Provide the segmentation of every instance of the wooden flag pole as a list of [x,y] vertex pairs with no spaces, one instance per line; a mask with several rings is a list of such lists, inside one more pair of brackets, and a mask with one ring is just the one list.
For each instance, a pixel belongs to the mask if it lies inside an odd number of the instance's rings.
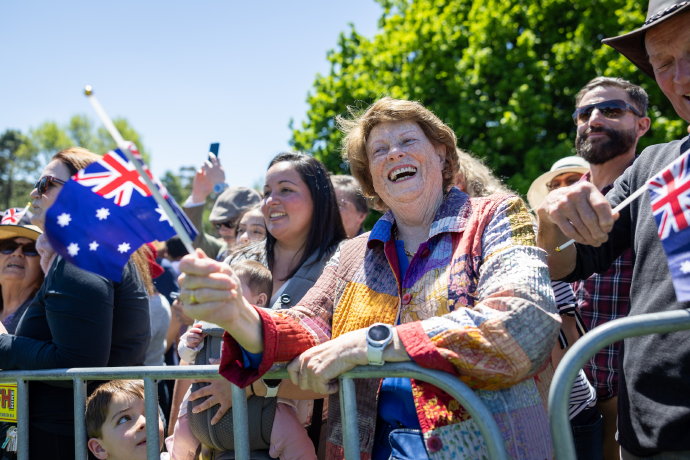
[[[645,182],[645,184],[639,188],[619,204],[612,210],[612,214],[619,212],[637,198],[645,191],[649,188],[649,183],[666,169],[671,167],[675,163],[680,161],[683,156],[690,154],[690,148],[680,154],[678,158],[668,164]],[[576,241],[572,239],[567,242],[555,248],[555,252],[559,252],[571,245]]]
[[[638,189],[624,200],[617,206],[612,210],[612,214],[616,214],[636,199],[643,193],[648,189],[648,184],[646,183]],[[567,242],[555,248],[555,252],[559,252],[575,243],[575,239],[572,239]]]
[[88,84],[84,89],[84,93],[88,99],[104,126],[116,143],[118,147],[135,167],[137,171],[148,187],[157,203],[161,208],[164,214],[170,222],[187,250],[191,254],[195,253],[190,236],[179,219],[161,193],[158,187],[144,170],[141,162],[135,157],[130,149],[132,143],[125,141],[93,93],[93,88]]

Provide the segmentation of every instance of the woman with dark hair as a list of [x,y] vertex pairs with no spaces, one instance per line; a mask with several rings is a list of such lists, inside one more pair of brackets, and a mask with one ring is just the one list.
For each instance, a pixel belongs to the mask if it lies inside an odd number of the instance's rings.
[[[311,283],[315,282],[337,244],[346,237],[340,216],[334,191],[328,172],[320,162],[312,157],[301,153],[281,153],[270,162],[265,181],[262,208],[268,232],[266,240],[266,256],[267,264],[274,276],[274,295],[272,300],[279,300],[283,308],[294,305],[310,287],[300,281],[301,289],[291,288],[289,298],[282,294],[282,300],[276,298],[276,293],[285,291],[283,287],[287,281],[295,285],[294,278],[300,279],[311,266],[320,265]],[[270,304],[276,306],[275,301]]]
[[[142,365],[150,336],[149,312],[147,288],[152,284],[146,258],[140,250],[134,253],[123,271],[122,281],[114,282],[93,273],[82,270],[55,253],[43,233],[37,240],[36,248],[40,256],[40,265],[45,274],[45,280],[31,302],[14,334],[9,334],[4,328],[0,329],[0,368],[6,370],[16,369],[25,370],[86,367]],[[30,382],[29,387],[29,458],[74,459],[74,444],[73,393],[71,383]],[[61,188],[77,171],[98,160],[100,156],[81,148],[70,148],[56,154],[44,169],[31,194],[33,216],[31,222],[43,230],[47,210],[58,198]]]
[[[340,242],[346,238],[333,186],[328,172],[322,163],[310,156],[300,153],[286,152],[276,155],[269,164],[266,174],[261,207],[267,230],[266,239],[231,253],[225,262],[231,264],[243,259],[257,260],[269,268],[273,276],[273,293],[268,305],[275,310],[293,307],[315,283]],[[204,411],[216,405],[220,405],[211,422],[216,424],[223,416],[230,417],[231,396],[229,383],[219,380],[211,380],[209,384],[191,394],[189,400],[194,401],[201,398],[208,398],[194,407],[196,412]],[[262,381],[253,386],[255,394],[260,397],[265,395],[299,399],[323,398],[322,394],[302,390],[288,381]],[[315,416],[319,417],[321,404],[316,404]],[[304,410],[304,403],[299,403],[300,410]],[[280,456],[272,451],[272,456]]]

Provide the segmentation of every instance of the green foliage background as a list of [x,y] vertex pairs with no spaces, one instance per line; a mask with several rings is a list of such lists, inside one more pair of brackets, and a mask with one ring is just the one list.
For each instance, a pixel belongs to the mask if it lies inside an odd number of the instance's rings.
[[[641,141],[640,147],[682,137],[686,129],[654,82],[608,46],[601,45],[600,39],[632,30],[644,22],[644,6],[634,0],[377,0],[383,8],[377,34],[370,39],[359,34],[353,26],[341,33],[334,48],[326,55],[331,68],[326,75],[317,75],[307,98],[308,108],[304,121],[297,125],[291,121],[292,136],[290,142],[295,149],[313,154],[335,173],[349,172],[340,155],[341,135],[335,124],[336,115],[347,115],[348,106],[361,111],[377,99],[386,95],[421,101],[455,130],[461,147],[485,159],[488,165],[516,191],[524,193],[533,179],[549,168],[556,159],[573,153],[575,129],[571,119],[576,91],[597,75],[618,76],[642,85],[649,92],[652,129]],[[53,153],[68,146],[79,145],[102,154],[115,146],[103,128],[96,128],[85,115],[76,115],[64,126],[50,120],[24,134],[12,129],[0,134],[0,207],[24,206],[34,181]],[[179,203],[188,197],[195,168],[190,166],[166,172],[161,180]],[[114,120],[124,137],[135,142],[147,158],[143,139],[125,119]]]
[[633,30],[645,21],[643,7],[635,0],[542,0],[530,1],[484,0],[378,0],[384,10],[379,22],[379,31],[371,40],[358,34],[354,27],[340,35],[336,47],[327,54],[331,69],[327,75],[317,75],[307,99],[309,108],[304,122],[297,126],[291,123],[293,148],[311,153],[337,173],[347,172],[347,166],[340,157],[341,136],[334,123],[336,115],[346,115],[348,105],[361,110],[382,96],[419,100],[455,130],[460,146],[485,159],[488,165],[515,190],[524,193],[533,179],[549,168],[556,159],[573,153],[575,129],[571,119],[575,94],[589,80],[600,75],[621,77],[643,86],[649,93],[653,130],[642,139],[640,147],[677,138],[683,135],[685,127],[654,82],[612,49],[599,43],[602,38]]
[[[24,207],[29,199],[29,194],[42,169],[56,152],[72,146],[80,146],[96,153],[102,154],[115,148],[115,143],[104,127],[96,127],[86,115],[75,115],[65,124],[60,124],[54,121],[47,121],[32,129],[26,134],[10,129],[0,134],[0,210],[12,207]],[[183,167],[176,174],[168,170],[161,180],[178,202],[182,202],[189,194],[194,167]],[[124,138],[135,143],[147,163],[149,154],[143,142],[142,136],[123,118],[117,118],[112,121]]]

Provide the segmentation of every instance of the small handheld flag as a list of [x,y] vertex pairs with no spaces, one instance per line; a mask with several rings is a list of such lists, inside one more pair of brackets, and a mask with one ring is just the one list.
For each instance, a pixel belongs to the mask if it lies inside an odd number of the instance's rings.
[[105,127],[115,142],[120,151],[134,167],[139,174],[144,183],[149,187],[153,197],[167,217],[177,234],[189,253],[194,253],[192,241],[195,237],[187,234],[185,226],[177,217],[177,212],[171,208],[166,198],[162,196],[158,187],[153,185],[152,178],[149,172],[144,171],[144,164],[139,153],[133,143],[125,141],[100,103],[94,95],[93,88],[88,84],[83,91],[86,96]]
[[[150,189],[144,182],[134,166],[120,149],[110,152],[101,159],[75,174],[63,187],[54,203],[47,211],[45,224],[47,237],[55,251],[76,265],[115,281],[121,281],[122,270],[132,253],[145,243],[157,240],[166,240],[177,234],[168,217],[154,198]],[[162,185],[153,181],[192,239],[196,236],[196,230]],[[141,162],[140,166],[152,180],[152,175]]]
[[0,225],[17,225],[25,214],[26,208],[22,209],[18,208],[8,208],[4,213],[0,221]]
[[657,224],[659,237],[667,255],[669,269],[672,277],[677,299],[681,301],[690,300],[690,157],[690,149],[648,182],[648,187],[653,214]]

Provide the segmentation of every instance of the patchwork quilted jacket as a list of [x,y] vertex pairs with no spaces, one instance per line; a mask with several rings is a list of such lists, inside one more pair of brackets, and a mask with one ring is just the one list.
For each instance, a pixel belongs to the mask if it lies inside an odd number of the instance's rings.
[[[402,278],[392,235],[395,218],[391,211],[384,215],[369,233],[344,242],[328,264],[318,282],[295,307],[275,313],[258,309],[263,321],[264,351],[259,369],[243,369],[241,350],[235,341],[226,333],[220,373],[242,387],[258,378],[278,362],[286,362],[316,344],[377,322],[394,324],[410,358],[420,366],[449,372],[473,388],[494,415],[511,458],[530,459],[550,458],[552,450],[544,399],[552,373],[548,360],[560,327],[543,250],[536,247],[530,217],[521,199],[504,194],[472,199],[454,187],[445,197],[432,225],[427,241],[420,246]],[[461,458],[488,458],[486,446],[473,419],[460,404],[435,386],[412,379],[413,397],[430,459]],[[378,380],[357,379],[356,384],[361,458],[370,458],[375,428]],[[343,458],[342,427],[336,394],[329,403],[329,458]]]

